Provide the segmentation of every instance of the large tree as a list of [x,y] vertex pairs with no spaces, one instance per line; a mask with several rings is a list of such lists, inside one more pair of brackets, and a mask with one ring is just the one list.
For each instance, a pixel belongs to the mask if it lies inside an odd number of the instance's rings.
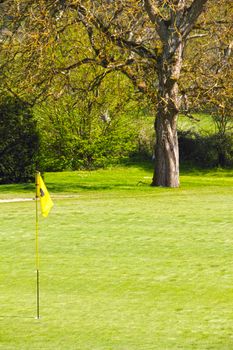
[[183,56],[187,38],[200,14],[202,13],[206,0],[196,0],[189,2],[184,0],[176,1],[167,1],[168,8],[165,17],[161,12],[161,10],[158,6],[161,1],[156,2],[145,0],[145,8],[152,23],[153,23],[161,41],[161,50],[157,60],[157,70],[159,83],[158,90],[158,111],[155,126],[157,139],[156,148],[156,164],[153,185],[175,187],[179,187],[179,155],[177,133],[177,122],[180,105],[180,101],[178,85],[182,66]]
[[[106,43],[119,47],[123,57],[126,53],[125,64],[120,68],[138,85],[155,99],[154,94],[151,88],[157,84],[157,92],[156,96],[157,112],[155,123],[156,137],[155,157],[156,161],[155,170],[152,185],[158,186],[179,187],[179,154],[177,134],[177,121],[180,104],[178,84],[182,67],[183,55],[187,38],[198,18],[203,11],[207,0],[152,0],[132,1],[75,1],[70,4],[72,9],[76,12],[79,19],[87,29],[94,51],[101,50],[95,46],[95,31],[99,32]],[[129,69],[126,65],[137,63],[137,69],[140,61],[140,78],[145,77],[148,73],[152,75],[150,90],[144,81],[139,81],[133,69]],[[110,62],[105,58],[108,67]],[[115,56],[111,60],[115,62]]]
[[[207,0],[98,0],[82,0],[58,1],[42,0],[38,1],[30,0],[24,1],[6,0],[7,6],[12,5],[14,9],[12,26],[18,37],[15,42],[16,61],[24,61],[24,75],[27,79],[32,93],[42,97],[49,84],[70,84],[70,73],[76,70],[82,65],[97,65],[101,71],[93,82],[92,87],[96,88],[104,78],[114,71],[120,71],[130,79],[138,90],[144,93],[157,109],[155,121],[156,139],[156,163],[152,186],[179,187],[179,156],[177,136],[177,121],[181,99],[179,92],[179,84],[184,54],[191,31],[195,30],[193,37],[200,37],[204,35],[196,24],[199,17],[204,11]],[[217,6],[218,0],[209,0],[209,5]],[[12,72],[17,76],[18,62]],[[23,25],[18,27],[19,20]],[[80,39],[80,31],[83,35]]]

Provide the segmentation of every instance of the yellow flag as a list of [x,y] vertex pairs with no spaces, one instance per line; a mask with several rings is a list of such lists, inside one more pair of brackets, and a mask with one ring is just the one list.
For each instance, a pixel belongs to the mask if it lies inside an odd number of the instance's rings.
[[47,217],[50,211],[53,206],[54,205],[52,200],[48,191],[40,174],[38,174],[37,179],[37,199],[38,197],[40,198],[41,210],[43,216],[46,217]]

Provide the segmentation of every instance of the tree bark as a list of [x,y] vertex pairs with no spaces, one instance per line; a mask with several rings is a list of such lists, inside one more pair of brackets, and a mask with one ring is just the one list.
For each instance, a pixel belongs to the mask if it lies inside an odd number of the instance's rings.
[[158,67],[157,67],[159,83],[158,96],[158,103],[157,114],[155,122],[156,139],[155,154],[155,168],[152,182],[152,186],[173,187],[179,187],[179,152],[177,132],[177,122],[180,104],[178,84],[182,64],[183,42],[177,42],[175,49],[172,53],[170,44],[165,47],[163,53],[158,61]]
[[152,184],[152,186],[173,187],[179,187],[179,156],[178,143],[177,132],[176,127],[177,117],[175,116],[169,119],[167,117],[159,116],[156,119],[155,125],[156,131],[156,144],[155,155],[156,161],[154,174]]

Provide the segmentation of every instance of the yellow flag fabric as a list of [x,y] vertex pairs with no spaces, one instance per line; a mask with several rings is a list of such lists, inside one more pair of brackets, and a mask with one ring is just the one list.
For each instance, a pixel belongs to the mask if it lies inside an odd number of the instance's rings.
[[37,197],[39,197],[40,198],[41,210],[43,216],[46,217],[47,217],[50,211],[53,206],[54,205],[52,200],[48,191],[40,174],[38,174],[38,188]]

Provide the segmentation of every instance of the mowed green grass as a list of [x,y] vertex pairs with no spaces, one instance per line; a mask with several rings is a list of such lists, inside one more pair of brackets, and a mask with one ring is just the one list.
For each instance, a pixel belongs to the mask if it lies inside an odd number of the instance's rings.
[[189,117],[182,115],[179,116],[178,125],[178,129],[181,131],[187,131],[189,130],[200,134],[201,135],[209,135],[214,133],[217,132],[216,125],[211,115],[205,114],[193,114],[194,119],[190,119]]
[[[187,172],[181,175],[181,187],[177,189],[153,188],[149,187],[152,169],[136,166],[88,172],[45,173],[45,181],[56,205],[46,219],[40,217],[41,319],[36,321],[36,281],[34,252],[35,212],[35,202],[0,203],[0,248],[1,252],[0,263],[1,288],[0,299],[0,348],[6,350],[10,349],[29,350],[39,349],[86,350],[210,350],[233,350],[233,171]],[[33,185],[1,185],[0,198],[33,197]]]

